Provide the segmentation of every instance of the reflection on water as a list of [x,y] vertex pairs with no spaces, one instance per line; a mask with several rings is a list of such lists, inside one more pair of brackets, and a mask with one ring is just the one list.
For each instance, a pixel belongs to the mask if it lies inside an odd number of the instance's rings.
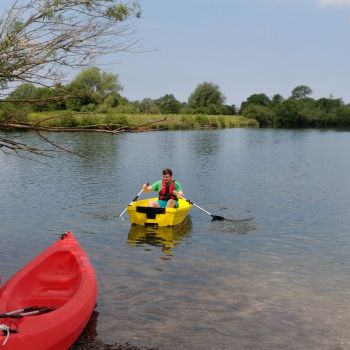
[[216,134],[210,136],[212,137],[208,137],[208,135],[199,133],[194,135],[192,142],[192,148],[198,158],[202,157],[203,159],[207,159],[208,155],[212,156],[216,156],[219,153],[220,149],[220,137]]
[[130,230],[128,236],[128,244],[132,246],[133,245],[135,246],[147,244],[154,246],[161,247],[164,254],[172,254],[175,247],[179,245],[183,241],[186,236],[189,236],[192,228],[192,224],[191,220],[188,216],[181,224],[175,226],[169,227],[157,227],[149,226],[131,225]]

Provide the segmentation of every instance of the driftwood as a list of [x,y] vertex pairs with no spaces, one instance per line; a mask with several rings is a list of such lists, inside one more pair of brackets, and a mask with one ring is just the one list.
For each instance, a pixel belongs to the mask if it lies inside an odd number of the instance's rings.
[[63,131],[70,132],[99,132],[115,134],[128,131],[127,127],[124,127],[113,130],[104,129],[100,128],[90,128],[89,126],[85,127],[51,127],[39,126],[35,126],[24,124],[6,123],[8,124],[2,125],[3,130],[4,129],[17,129],[35,131],[59,132],[65,132]]
[[[26,130],[36,132],[41,139],[48,144],[54,146],[54,149],[45,150],[33,147],[29,145],[5,138],[0,137],[0,150],[11,155],[11,151],[16,155],[20,156],[21,153],[29,153],[37,155],[52,157],[52,151],[58,150],[74,154],[80,156],[80,155],[73,151],[66,149],[59,145],[52,142],[46,137],[42,136],[42,132],[99,132],[113,134],[113,135],[122,133],[131,132],[145,131],[145,127],[161,122],[166,120],[166,116],[162,119],[150,122],[132,127],[128,126],[124,126],[113,129],[113,125],[104,124],[75,127],[48,127],[39,124],[43,122],[43,120],[35,124],[23,123],[13,123],[9,120],[0,123],[0,130],[10,129],[15,130]],[[52,118],[53,117],[45,119],[45,121]]]
[[39,125],[39,123],[34,124],[22,123],[12,123],[10,122],[0,123],[0,129],[17,129],[35,131],[62,132],[66,131],[73,132],[100,132],[114,134],[122,133],[123,132],[136,131],[141,128],[154,124],[165,121],[166,117],[162,119],[158,120],[139,125],[132,127],[128,126],[124,126],[114,129],[110,128],[114,125],[108,124],[102,124],[85,126],[69,127],[51,127]]

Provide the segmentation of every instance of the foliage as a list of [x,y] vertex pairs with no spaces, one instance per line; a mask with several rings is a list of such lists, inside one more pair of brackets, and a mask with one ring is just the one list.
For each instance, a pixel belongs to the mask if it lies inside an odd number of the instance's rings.
[[94,115],[89,114],[81,116],[81,117],[79,121],[79,125],[82,126],[90,126],[97,125],[99,122],[98,117],[95,115]]
[[145,98],[139,102],[138,105],[139,111],[142,113],[150,113],[151,110],[156,106],[155,101],[149,98]]
[[243,114],[246,107],[250,105],[265,106],[265,107],[269,106],[270,102],[270,101],[269,97],[265,94],[261,93],[257,94],[254,94],[248,97],[246,101],[245,101],[241,104],[240,113]]
[[131,19],[140,16],[140,7],[136,0],[130,3],[117,0],[17,0],[2,17],[0,21],[0,89],[6,89],[9,83],[19,81],[31,83],[50,84],[61,77],[66,67],[75,68],[90,65],[99,56],[109,53],[131,50],[134,43],[130,38],[131,30],[127,23]]
[[[157,99],[146,98],[140,101],[131,101],[120,95],[121,86],[117,75],[106,73],[97,68],[88,68],[80,72],[68,85],[56,84],[54,88],[40,87],[30,83],[25,83],[19,86],[9,94],[6,104],[0,104],[0,124],[5,121],[20,122],[26,122],[29,114],[33,112],[46,112],[55,111],[62,117],[51,120],[48,124],[56,126],[68,126],[101,124],[116,127],[134,125],[141,115],[159,117],[159,114],[166,114],[169,121],[151,126],[160,130],[165,129],[214,128],[236,127],[238,118],[233,116],[237,113],[235,105],[223,105],[219,88],[211,83],[201,83],[192,94],[189,103],[181,103],[171,94],[167,94]],[[321,98],[316,100],[306,96],[312,90],[305,86],[300,86],[293,89],[293,96],[285,100],[281,94],[275,94],[271,98],[262,93],[254,94],[248,97],[241,105],[240,111],[244,118],[242,122],[243,126],[282,127],[350,127],[350,105],[345,104],[340,98]],[[181,119],[171,119],[172,115],[178,115]],[[71,111],[86,112],[83,116]],[[217,101],[217,103],[208,103],[208,101]],[[34,100],[37,103],[27,103]],[[65,99],[56,99],[65,96]]]
[[32,111],[31,105],[25,104],[17,106],[16,104],[12,103],[6,103],[8,104],[4,104],[0,105],[0,123],[9,122],[17,123],[20,122],[27,122],[28,116]]
[[63,98],[59,100],[59,97],[64,95],[64,87],[60,84],[56,84],[53,88],[43,87],[38,87],[33,84],[29,83],[24,83],[9,93],[5,101],[11,100],[22,100],[21,105],[15,102],[14,103],[19,109],[24,103],[29,111],[45,111],[65,109],[66,107],[65,103]]
[[105,124],[106,124],[112,127],[119,127],[128,126],[129,124],[128,118],[127,115],[123,114],[120,114],[108,113],[106,117],[105,118]]
[[337,108],[336,126],[346,127],[349,127],[350,125],[350,107],[348,106],[341,106]]
[[341,99],[327,98],[321,98],[317,100],[308,97],[312,92],[311,88],[305,85],[300,85],[293,89],[291,97],[285,100],[282,95],[278,94],[273,95],[271,99],[266,94],[254,94],[247,98],[241,105],[240,113],[247,117],[253,118],[258,121],[261,126],[292,127],[328,127],[332,126],[347,127],[350,125],[350,105],[345,105]]
[[209,108],[213,109],[215,105],[215,107],[221,108],[225,100],[224,96],[221,92],[218,85],[216,85],[210,82],[205,82],[198,85],[194,91],[193,91],[188,100],[188,106],[193,109],[200,108]]
[[261,105],[252,104],[248,104],[246,108],[244,109],[243,114],[244,116],[248,118],[252,118],[258,121],[261,127],[262,126],[274,126],[275,124],[275,114],[273,110],[265,106]]
[[[71,112],[65,111],[59,114],[52,112],[31,113],[30,118],[30,122],[35,123],[42,121],[41,125],[56,126],[84,126],[106,124],[112,127],[121,127],[126,126],[135,127],[164,119],[164,116],[159,114],[120,114],[110,110],[107,114],[101,113],[91,113],[87,114],[76,112]],[[255,120],[246,118],[241,116],[224,116],[194,115],[170,114],[165,121],[162,121],[148,127],[155,128],[160,130],[169,129],[175,130],[180,129],[190,129],[207,128],[255,127],[260,126]],[[61,119],[65,120],[62,123]],[[57,118],[53,118],[55,115]]]
[[235,105],[224,105],[222,108],[222,114],[225,115],[236,115],[237,113],[237,109]]
[[341,99],[322,98],[320,98],[320,99],[316,101],[316,106],[320,108],[322,110],[327,113],[331,112],[335,110],[339,107],[343,105],[343,103]]
[[116,75],[106,73],[95,67],[91,67],[84,70],[76,76],[76,78],[67,86],[67,93],[75,97],[70,99],[67,103],[68,108],[73,110],[80,111],[83,106],[94,104],[95,105],[104,104],[106,108],[118,105],[118,99],[117,95],[122,88],[118,80],[118,76]]
[[63,117],[59,119],[58,127],[59,126],[64,127],[75,127],[79,125],[79,124],[77,120],[73,114],[68,115],[64,116]]
[[181,107],[181,103],[175,98],[173,94],[167,94],[162,97],[158,99],[154,102],[159,108],[160,112],[163,114],[178,114]]
[[283,102],[284,100],[283,96],[279,94],[274,94],[276,95],[273,95],[270,102],[270,106],[274,107],[275,106]]
[[309,87],[305,85],[299,85],[292,90],[291,97],[293,99],[299,100],[304,99],[311,94],[312,94],[312,89]]

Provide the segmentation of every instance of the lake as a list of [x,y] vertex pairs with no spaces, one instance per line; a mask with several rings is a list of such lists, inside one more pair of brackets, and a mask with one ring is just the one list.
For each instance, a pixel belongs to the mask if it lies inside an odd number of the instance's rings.
[[[52,141],[81,153],[84,158],[61,152],[52,158],[26,159],[0,154],[0,186],[1,256],[0,273],[3,282],[34,256],[58,238],[59,234],[68,230],[72,231],[90,257],[98,276],[99,294],[95,317],[97,337],[107,343],[128,343],[136,346],[157,347],[161,350],[212,349],[350,349],[350,184],[350,133],[345,131],[246,129],[154,132],[114,135],[65,133],[45,135]],[[117,217],[140,190],[142,184],[159,180],[164,167],[172,168],[175,179],[182,183],[186,197],[213,214],[223,216],[229,220],[212,222],[210,216],[197,208],[192,209],[189,219],[181,227],[159,229],[131,227],[128,221]],[[2,137],[15,137],[18,141],[45,146],[33,133],[0,133]],[[139,198],[151,197],[147,192]]]

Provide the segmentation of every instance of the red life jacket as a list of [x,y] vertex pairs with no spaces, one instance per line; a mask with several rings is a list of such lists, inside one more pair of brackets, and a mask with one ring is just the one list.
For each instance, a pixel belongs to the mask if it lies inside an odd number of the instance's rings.
[[177,199],[177,198],[173,193],[173,192],[175,188],[175,181],[173,181],[167,186],[164,180],[162,180],[162,185],[161,190],[159,193],[159,200],[163,200],[167,201],[170,199],[178,200]]

